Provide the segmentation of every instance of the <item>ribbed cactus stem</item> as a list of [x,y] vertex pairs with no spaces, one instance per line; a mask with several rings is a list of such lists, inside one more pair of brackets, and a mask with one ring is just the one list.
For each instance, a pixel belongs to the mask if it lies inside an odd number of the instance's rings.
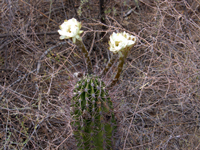
[[77,140],[77,145],[79,150],[109,150],[113,149],[114,143],[114,139],[113,135],[116,127],[116,123],[113,111],[112,102],[109,97],[108,93],[105,89],[105,84],[101,80],[96,77],[87,76],[82,79],[78,81],[74,90],[74,96],[71,103],[71,113],[73,120],[71,124],[74,130],[74,135]]
[[83,42],[81,41],[83,40],[76,40],[76,43],[75,43],[81,50],[85,58],[86,63],[87,71],[88,74],[92,74],[93,73],[92,68],[92,64],[90,59],[89,54]]
[[111,88],[112,87],[116,84],[119,79],[120,75],[121,75],[124,63],[125,60],[127,56],[129,51],[130,51],[130,48],[128,48],[124,49],[124,50],[119,52],[119,60],[117,70],[117,72],[114,78],[111,82],[107,87],[107,88]]
[[116,59],[116,55],[112,55],[111,58],[107,64],[107,65],[104,69],[101,74],[101,76],[104,76],[109,70],[115,61]]

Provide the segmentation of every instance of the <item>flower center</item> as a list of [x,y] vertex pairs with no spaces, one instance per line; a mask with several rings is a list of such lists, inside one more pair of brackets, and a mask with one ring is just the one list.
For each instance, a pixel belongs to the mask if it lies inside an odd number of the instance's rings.
[[117,41],[115,43],[116,46],[119,46],[119,43],[121,42]]

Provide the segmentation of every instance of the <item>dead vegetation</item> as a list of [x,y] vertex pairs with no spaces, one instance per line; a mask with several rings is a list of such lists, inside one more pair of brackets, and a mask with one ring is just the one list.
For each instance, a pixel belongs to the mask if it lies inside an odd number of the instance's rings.
[[[127,0],[123,1],[115,0],[109,0],[105,2],[105,17],[106,23],[105,35],[101,39],[102,27],[99,16],[99,1],[91,0],[83,4],[81,16],[76,15],[81,1],[63,0],[20,0],[16,1],[7,0],[0,2],[0,23],[0,94],[0,149],[8,150],[15,149],[59,149],[72,150],[76,148],[70,124],[69,106],[74,83],[78,80],[73,75],[76,71],[85,73],[85,65],[82,55],[75,45],[67,41],[60,41],[57,31],[64,19],[76,18],[83,23],[83,40],[91,55],[94,71],[97,75],[104,68],[111,54],[108,50],[108,40],[111,33],[125,31],[137,36],[138,43],[129,54],[120,82],[110,92],[115,108],[119,132],[116,144],[118,149],[149,150],[177,150],[200,149],[200,132],[199,128],[200,96],[200,0],[143,0],[135,1]],[[116,70],[115,65],[104,79],[108,82]]]

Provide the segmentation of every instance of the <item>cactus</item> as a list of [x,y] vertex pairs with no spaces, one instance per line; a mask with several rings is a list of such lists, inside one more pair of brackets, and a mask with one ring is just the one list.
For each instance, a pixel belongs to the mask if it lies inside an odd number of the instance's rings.
[[71,124],[74,130],[73,134],[77,140],[77,145],[79,148],[79,150],[108,150],[113,149],[114,141],[114,133],[116,129],[116,122],[114,116],[112,104],[107,91],[105,89],[105,85],[103,81],[96,77],[89,75],[79,80],[76,85],[74,89],[74,95],[71,102],[71,113],[73,120]]
[[[60,39],[69,39],[80,48],[82,52],[85,59],[87,71],[87,76],[82,77],[77,83],[74,89],[74,95],[72,99],[70,109],[73,120],[71,124],[74,129],[74,134],[77,141],[77,145],[79,148],[79,150],[108,150],[113,149],[114,143],[114,134],[116,127],[116,123],[113,111],[112,102],[109,97],[108,93],[105,89],[105,85],[103,81],[98,77],[93,76],[92,63],[88,52],[84,44],[80,35],[84,31],[80,30],[81,28],[81,22],[79,22],[74,18],[69,20],[65,20],[63,24],[60,25],[60,30],[57,31],[61,34]],[[114,78],[111,82],[106,88],[111,88],[116,84],[120,77],[126,57],[131,49],[136,43],[136,37],[125,32],[121,33],[114,33],[110,37],[109,46],[110,44],[109,50],[114,53],[119,53],[119,61],[117,69],[117,73]],[[112,57],[105,68],[100,75],[101,77],[105,75],[109,70],[114,63],[116,58]]]

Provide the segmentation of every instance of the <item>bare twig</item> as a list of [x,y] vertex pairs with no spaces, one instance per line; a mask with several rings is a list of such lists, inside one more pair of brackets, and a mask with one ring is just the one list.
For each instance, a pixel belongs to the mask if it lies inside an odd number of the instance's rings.
[[[51,32],[46,32],[32,33],[26,33],[27,36],[36,35],[41,36],[46,34],[47,35],[54,35],[59,33],[57,31],[53,31]],[[14,38],[21,36],[21,34],[0,34],[0,38],[11,37],[16,37]]]
[[48,49],[43,53],[38,61],[37,66],[37,70],[36,68],[37,72],[36,72],[38,75],[41,65],[41,61],[50,51],[59,46],[63,45],[67,43],[65,40],[64,42],[62,42],[54,46],[53,46]]
[[[99,7],[100,11],[100,19],[101,23],[106,24],[105,15],[104,8],[105,8],[104,4],[104,0],[99,0],[99,5],[100,9]],[[103,31],[100,35],[100,37],[103,37],[105,33]],[[103,25],[102,28],[102,30],[105,30],[106,28],[107,27]]]

